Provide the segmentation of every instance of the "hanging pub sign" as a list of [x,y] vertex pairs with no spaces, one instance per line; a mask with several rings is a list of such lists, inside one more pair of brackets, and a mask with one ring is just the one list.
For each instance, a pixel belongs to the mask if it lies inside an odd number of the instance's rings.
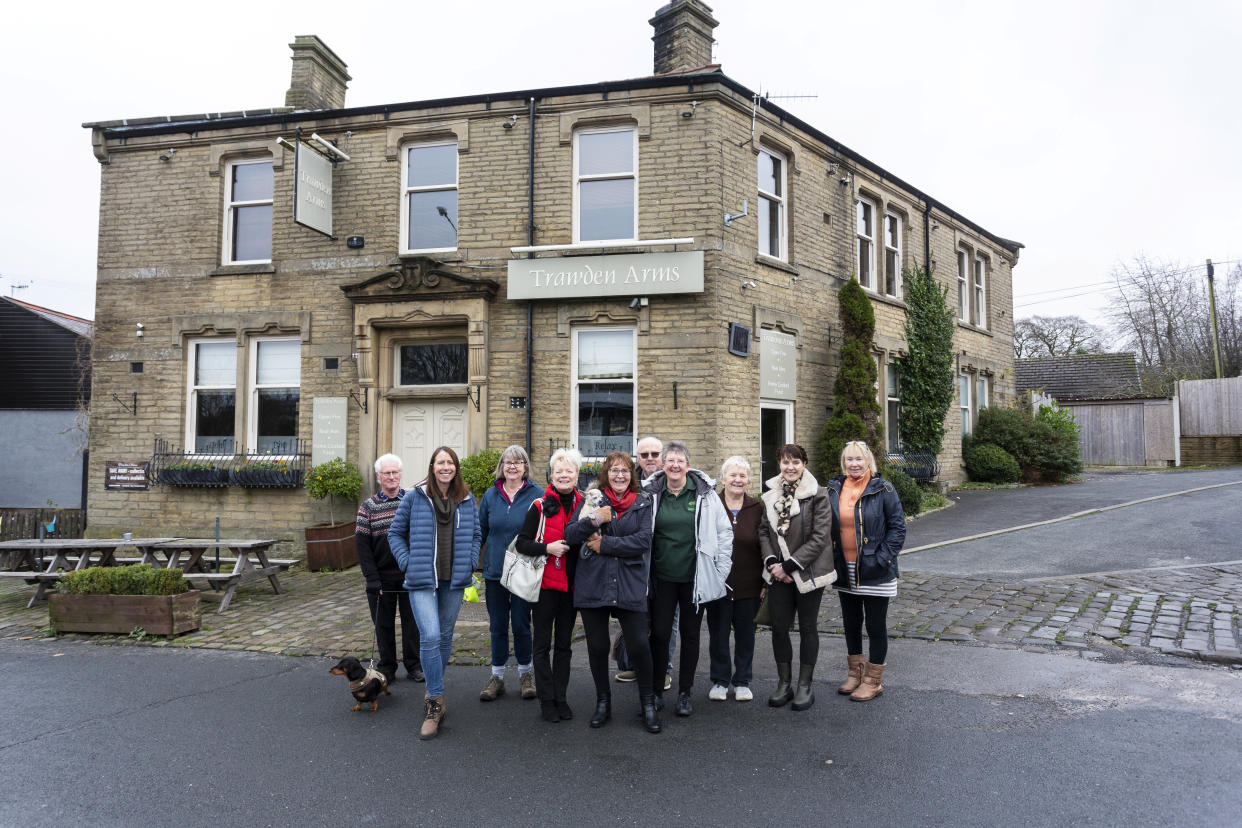
[[295,222],[332,237],[333,187],[333,165],[330,159],[298,140],[295,153],[294,218]]

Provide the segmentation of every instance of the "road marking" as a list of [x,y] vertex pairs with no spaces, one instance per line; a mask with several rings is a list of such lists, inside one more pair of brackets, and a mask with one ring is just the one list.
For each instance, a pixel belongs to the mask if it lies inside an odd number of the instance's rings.
[[1242,485],[1242,480],[1205,486],[1153,496],[1119,504],[1086,510],[1055,518],[938,542],[903,550],[898,554],[905,555],[950,545],[972,541],[1052,524],[1173,497],[1224,487]]

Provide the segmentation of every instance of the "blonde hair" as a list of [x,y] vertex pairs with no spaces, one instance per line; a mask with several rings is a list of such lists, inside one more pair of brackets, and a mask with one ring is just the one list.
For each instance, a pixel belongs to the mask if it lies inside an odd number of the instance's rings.
[[584,461],[582,456],[579,451],[573,448],[560,448],[551,457],[548,462],[549,472],[553,471],[557,464],[563,463],[572,466],[576,474],[580,470]]
[[874,475],[878,473],[877,465],[874,455],[865,442],[861,441],[852,441],[847,443],[843,449],[840,462],[842,473],[847,473],[845,463],[845,458],[848,453],[854,451],[861,455],[866,461],[871,474]]

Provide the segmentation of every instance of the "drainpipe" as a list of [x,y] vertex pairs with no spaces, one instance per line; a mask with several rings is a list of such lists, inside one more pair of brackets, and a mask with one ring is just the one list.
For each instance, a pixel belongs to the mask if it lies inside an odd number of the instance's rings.
[[[526,404],[525,447],[528,452],[532,452],[533,378],[533,300],[528,299],[526,310]],[[527,247],[534,246],[535,225],[534,220],[535,126],[535,97],[529,98],[528,125],[529,133],[528,156],[528,218]],[[534,252],[527,252],[528,259],[534,257]]]
[[924,245],[925,249],[924,254],[925,269],[931,274],[930,234],[930,215],[931,205],[930,201],[924,199],[925,206],[923,211],[924,225]]

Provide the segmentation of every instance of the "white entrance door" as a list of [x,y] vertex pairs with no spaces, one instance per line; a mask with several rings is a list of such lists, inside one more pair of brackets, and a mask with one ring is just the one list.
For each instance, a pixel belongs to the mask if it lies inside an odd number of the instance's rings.
[[443,400],[412,400],[397,402],[394,406],[393,442],[392,451],[402,459],[404,472],[402,486],[408,489],[422,481],[426,476],[432,452],[440,446],[449,446],[462,458],[465,456],[467,417],[465,401]]

